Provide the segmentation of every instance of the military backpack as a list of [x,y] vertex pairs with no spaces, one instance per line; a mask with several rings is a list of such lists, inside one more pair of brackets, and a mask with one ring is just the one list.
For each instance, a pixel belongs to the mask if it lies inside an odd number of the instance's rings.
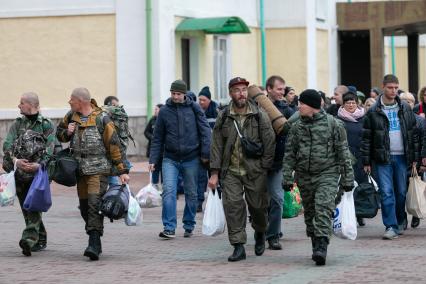
[[113,122],[117,133],[119,138],[122,151],[126,152],[129,143],[129,139],[132,140],[134,145],[135,145],[134,139],[133,138],[130,132],[128,124],[128,116],[123,107],[124,106],[103,106],[102,108],[108,115]]

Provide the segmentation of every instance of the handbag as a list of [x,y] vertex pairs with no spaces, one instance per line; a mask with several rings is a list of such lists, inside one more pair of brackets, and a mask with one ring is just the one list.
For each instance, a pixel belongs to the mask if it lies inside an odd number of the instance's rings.
[[47,212],[49,208],[50,208],[52,204],[50,186],[48,174],[47,170],[44,166],[40,166],[34,178],[28,191],[27,195],[23,204],[23,208],[28,211],[35,212]]
[[362,183],[355,187],[353,195],[354,195],[355,208],[356,216],[360,218],[374,218],[377,214],[378,210],[380,206],[380,200],[381,200],[377,185],[369,173],[368,178],[368,182]]
[[262,157],[264,149],[263,144],[252,141],[248,138],[243,136],[240,131],[238,126],[235,120],[234,121],[234,125],[236,129],[241,142],[242,149],[243,153],[247,158],[258,159]]
[[78,162],[72,155],[72,148],[67,148],[62,150],[56,154],[55,168],[53,176],[53,179],[56,183],[70,187],[77,185],[77,178]]

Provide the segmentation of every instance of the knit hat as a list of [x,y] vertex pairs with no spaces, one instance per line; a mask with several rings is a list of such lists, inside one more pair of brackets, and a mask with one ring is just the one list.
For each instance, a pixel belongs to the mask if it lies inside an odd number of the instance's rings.
[[179,92],[185,94],[187,93],[187,87],[186,83],[182,80],[176,80],[171,84],[170,91]]
[[206,87],[203,87],[198,96],[201,97],[199,96],[204,96],[208,98],[210,101],[211,99],[211,94],[208,86],[204,86]]
[[301,93],[299,97],[299,101],[315,109],[320,109],[321,107],[321,96],[316,90],[312,89],[306,89]]

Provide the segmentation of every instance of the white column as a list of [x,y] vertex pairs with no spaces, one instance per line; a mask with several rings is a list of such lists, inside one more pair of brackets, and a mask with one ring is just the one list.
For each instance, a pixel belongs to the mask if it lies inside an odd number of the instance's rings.
[[305,0],[306,6],[306,18],[307,52],[307,88],[311,88],[316,89],[317,87],[317,71],[316,48],[316,21],[315,0]]
[[127,0],[125,1],[116,1],[116,54],[117,66],[116,70],[117,74],[117,95],[121,103],[125,106],[126,110],[130,116],[139,116],[146,115],[146,44],[145,21],[145,1],[135,0]]
[[330,96],[334,94],[334,89],[338,84],[340,80],[339,75],[339,54],[340,56],[338,45],[338,40],[336,12],[336,0],[329,0],[328,11],[328,24],[329,58],[329,76],[328,91],[327,95]]

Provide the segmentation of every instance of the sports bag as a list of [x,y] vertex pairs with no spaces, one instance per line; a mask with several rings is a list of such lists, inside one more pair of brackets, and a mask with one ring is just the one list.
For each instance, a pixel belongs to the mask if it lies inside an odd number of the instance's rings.
[[355,212],[357,217],[362,218],[374,218],[377,214],[378,210],[380,206],[380,194],[377,189],[374,181],[370,175],[368,177],[368,182],[362,183],[357,186],[354,190],[353,194],[354,198]]
[[101,214],[109,218],[112,223],[114,219],[117,220],[125,217],[127,213],[128,209],[129,201],[129,192],[126,188],[125,184],[121,185],[114,185],[110,186],[108,190],[102,198],[100,209],[100,214]]
[[53,176],[53,180],[57,183],[62,185],[71,187],[77,185],[78,162],[72,155],[72,151],[71,148],[66,148],[57,153],[55,159],[56,159],[55,164],[55,168]]

